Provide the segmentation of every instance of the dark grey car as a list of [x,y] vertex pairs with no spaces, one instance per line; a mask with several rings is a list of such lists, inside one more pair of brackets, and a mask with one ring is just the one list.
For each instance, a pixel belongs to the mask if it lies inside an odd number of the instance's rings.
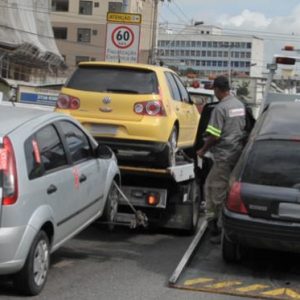
[[115,157],[105,146],[98,146],[96,142],[83,128],[80,123],[68,116],[58,113],[13,107],[0,106],[0,197],[1,201],[0,210],[0,274],[14,274],[14,282],[17,288],[27,294],[34,295],[41,291],[46,281],[49,267],[50,253],[54,251],[65,242],[101,216],[105,215],[109,221],[113,220],[117,205],[117,188],[114,182],[119,182],[119,171]]
[[300,103],[271,103],[260,117],[240,158],[231,176],[229,193],[223,213],[223,219],[224,227],[222,241],[223,258],[227,261],[235,261],[241,258],[241,246],[249,246],[259,248],[265,248],[286,251],[300,252],[300,121]]

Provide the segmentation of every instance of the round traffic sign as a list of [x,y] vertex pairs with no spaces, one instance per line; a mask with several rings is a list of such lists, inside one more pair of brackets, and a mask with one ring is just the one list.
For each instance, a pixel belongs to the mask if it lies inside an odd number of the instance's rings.
[[118,48],[125,49],[129,47],[133,44],[135,36],[134,37],[134,33],[131,28],[127,26],[122,25],[117,27],[113,30],[113,31],[111,36],[113,44]]

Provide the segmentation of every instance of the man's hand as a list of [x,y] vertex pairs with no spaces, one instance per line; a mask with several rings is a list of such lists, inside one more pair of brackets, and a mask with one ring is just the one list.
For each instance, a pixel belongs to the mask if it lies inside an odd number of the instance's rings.
[[203,158],[206,152],[205,149],[202,148],[200,149],[196,152],[199,157],[202,158]]

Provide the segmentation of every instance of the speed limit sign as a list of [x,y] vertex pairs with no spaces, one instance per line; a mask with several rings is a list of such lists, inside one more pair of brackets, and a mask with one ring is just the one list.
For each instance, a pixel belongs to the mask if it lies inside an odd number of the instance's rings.
[[133,30],[127,26],[122,25],[115,28],[112,33],[112,41],[114,45],[118,48],[125,49],[130,47],[133,43],[135,38]]
[[139,47],[140,37],[140,24],[129,24],[111,23],[107,23],[106,49],[105,60],[115,62],[138,62]]

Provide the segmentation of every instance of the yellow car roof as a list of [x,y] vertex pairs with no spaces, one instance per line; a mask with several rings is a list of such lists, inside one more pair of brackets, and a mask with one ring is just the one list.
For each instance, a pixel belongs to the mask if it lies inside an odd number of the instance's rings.
[[117,67],[135,68],[146,69],[154,71],[166,71],[166,70],[174,72],[170,69],[165,67],[155,65],[136,63],[120,63],[116,62],[96,61],[90,61],[88,62],[83,62],[79,63],[79,66],[110,66]]

